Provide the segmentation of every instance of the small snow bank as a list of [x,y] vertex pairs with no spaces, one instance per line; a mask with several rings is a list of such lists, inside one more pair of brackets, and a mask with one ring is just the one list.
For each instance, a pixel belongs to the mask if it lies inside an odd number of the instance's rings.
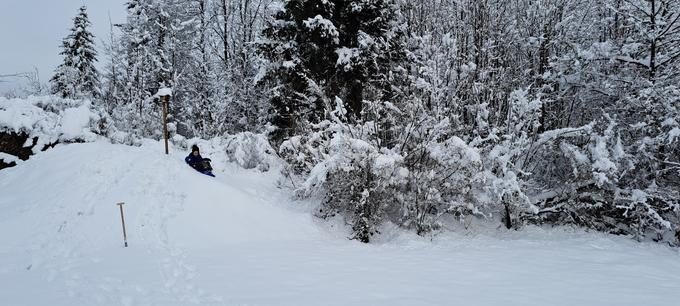
[[24,99],[19,98],[9,99],[0,97],[0,132],[26,133],[32,138],[37,136],[42,143],[69,142],[92,142],[98,137],[90,128],[91,124],[100,118],[93,110],[89,100],[81,100],[63,99],[52,96],[31,96]]
[[8,99],[0,96],[0,152],[0,169],[16,165],[21,160],[26,160],[29,156],[44,150],[57,143],[74,142],[92,142],[98,138],[96,133],[101,117],[93,110],[90,100],[80,100],[64,99],[53,96],[30,96],[26,98],[16,98]]

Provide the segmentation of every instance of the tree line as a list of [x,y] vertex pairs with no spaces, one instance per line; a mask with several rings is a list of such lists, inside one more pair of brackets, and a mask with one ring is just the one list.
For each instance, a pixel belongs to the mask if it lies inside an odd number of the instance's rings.
[[523,0],[501,1],[475,0],[165,0],[127,1],[127,21],[115,26],[104,49],[107,65],[100,75],[88,67],[96,58],[84,8],[75,19],[73,32],[64,40],[64,60],[52,81],[54,93],[67,97],[90,96],[110,117],[117,128],[146,137],[160,137],[159,106],[153,94],[161,87],[172,86],[174,94],[171,105],[172,134],[205,138],[246,131],[266,133],[279,156],[286,161],[299,197],[318,195],[322,200],[318,216],[325,218],[341,215],[352,228],[352,237],[366,243],[388,222],[424,235],[441,230],[445,224],[468,224],[473,220],[496,222],[513,229],[528,224],[572,224],[607,232],[677,244],[680,237],[680,127],[678,122],[680,105],[680,0]]

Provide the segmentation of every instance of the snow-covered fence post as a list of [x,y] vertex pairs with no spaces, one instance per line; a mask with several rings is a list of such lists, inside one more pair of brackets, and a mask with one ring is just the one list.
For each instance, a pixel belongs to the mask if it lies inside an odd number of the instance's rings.
[[124,246],[127,247],[128,247],[127,239],[126,234],[125,224],[124,220],[123,207],[124,202],[117,203],[117,204],[120,208],[121,219],[122,223],[123,232],[124,240]]
[[157,94],[160,98],[161,102],[163,106],[163,131],[164,137],[165,151],[166,155],[169,154],[168,145],[168,136],[167,119],[169,99],[172,94],[172,90],[169,88],[160,88]]

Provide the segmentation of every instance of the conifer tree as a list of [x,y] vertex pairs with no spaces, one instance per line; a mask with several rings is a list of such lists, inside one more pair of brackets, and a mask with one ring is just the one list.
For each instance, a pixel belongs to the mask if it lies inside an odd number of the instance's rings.
[[86,11],[86,7],[82,6],[79,10],[78,14],[74,19],[74,24],[70,34],[62,40],[62,46],[63,50],[60,54],[64,56],[64,62],[57,67],[54,75],[51,80],[53,93],[65,98],[90,97],[95,97],[99,96],[99,74],[94,65],[97,60],[97,53],[94,47],[94,36],[89,30],[90,22]]
[[273,114],[268,120],[278,129],[272,135],[275,142],[280,142],[284,139],[301,131],[309,122],[317,121],[323,112],[323,79],[324,73],[328,73],[328,65],[333,62],[333,52],[339,43],[339,33],[330,19],[334,5],[331,1],[309,0],[292,0],[286,1],[284,9],[275,15],[275,20],[271,22],[264,31],[264,40],[259,43],[259,50],[268,61],[267,72],[263,80],[271,83],[274,89],[270,101]]
[[367,100],[379,100],[387,96],[389,72],[402,57],[404,47],[397,21],[397,9],[390,0],[353,1],[339,0],[330,1],[318,0],[289,0],[264,31],[264,38],[259,44],[259,52],[270,62],[264,79],[274,86],[274,93],[270,99],[274,114],[270,120],[278,128],[272,137],[277,142],[301,131],[310,123],[318,122],[330,108],[335,97],[341,98],[348,107],[350,120],[362,120],[363,103]]

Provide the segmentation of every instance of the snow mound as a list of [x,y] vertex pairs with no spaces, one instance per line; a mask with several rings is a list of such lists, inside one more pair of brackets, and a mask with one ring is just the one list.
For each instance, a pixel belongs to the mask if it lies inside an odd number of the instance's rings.
[[31,138],[38,137],[41,143],[47,144],[56,142],[82,141],[94,141],[97,137],[89,128],[91,122],[100,118],[92,110],[90,101],[82,100],[61,99],[53,96],[32,96],[24,99],[8,99],[0,96],[0,132],[27,133]]
[[[345,239],[344,231],[320,226],[310,212],[290,200],[290,192],[276,187],[277,173],[243,169],[223,158],[202,150],[204,157],[214,158],[216,179],[200,174],[184,164],[184,149],[165,156],[162,143],[146,140],[139,148],[100,142],[60,145],[13,168],[0,171],[0,292],[0,305],[409,305],[451,305],[458,301],[474,305],[675,305],[680,284],[680,253],[658,244],[637,243],[627,238],[572,230],[545,230],[533,228],[520,232],[494,232],[484,235],[445,234],[431,240],[394,230],[391,239],[369,246]],[[123,203],[129,247],[124,249],[118,201]]]

